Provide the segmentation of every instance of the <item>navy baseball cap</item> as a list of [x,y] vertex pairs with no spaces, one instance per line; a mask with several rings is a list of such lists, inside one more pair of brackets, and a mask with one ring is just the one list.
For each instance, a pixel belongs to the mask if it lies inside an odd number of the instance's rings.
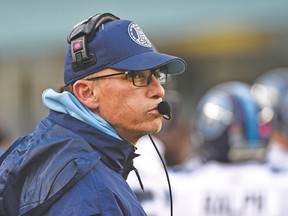
[[99,26],[94,38],[87,44],[87,49],[95,55],[96,63],[89,66],[83,69],[75,71],[72,66],[71,43],[68,47],[66,52],[64,70],[64,79],[65,85],[67,85],[85,77],[107,68],[113,68],[111,69],[134,71],[155,69],[162,66],[166,66],[168,74],[182,74],[187,68],[185,61],[178,57],[161,53],[156,51],[153,46],[140,27],[132,21],[126,20],[115,20],[106,23]]

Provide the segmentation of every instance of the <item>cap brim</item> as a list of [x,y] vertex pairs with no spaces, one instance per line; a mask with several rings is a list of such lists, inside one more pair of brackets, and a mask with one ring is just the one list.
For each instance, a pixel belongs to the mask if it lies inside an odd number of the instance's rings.
[[156,52],[150,51],[152,52],[146,52],[135,55],[122,60],[109,66],[110,68],[122,70],[137,71],[144,70],[148,70],[156,68],[163,66],[167,66],[167,73],[170,74],[179,74],[183,73],[186,69],[187,67],[185,62],[183,59],[173,56],[157,52]]

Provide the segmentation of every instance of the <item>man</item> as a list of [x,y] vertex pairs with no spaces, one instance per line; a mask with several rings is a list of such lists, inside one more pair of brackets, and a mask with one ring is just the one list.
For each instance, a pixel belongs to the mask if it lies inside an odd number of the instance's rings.
[[161,129],[161,123],[162,117],[157,108],[165,93],[161,84],[165,83],[168,74],[178,74],[186,71],[186,63],[180,58],[156,52],[149,40],[138,25],[131,21],[123,20],[108,13],[92,16],[76,25],[68,37],[69,44],[65,58],[64,77],[65,85],[59,94],[51,89],[44,91],[42,98],[44,105],[51,110],[50,115],[42,120],[34,132],[17,140],[13,145],[15,149],[3,161],[0,172],[0,215],[112,215],[146,215],[133,192],[125,181],[130,171],[134,169],[132,159],[138,155],[134,154],[136,141],[144,135],[157,132]]

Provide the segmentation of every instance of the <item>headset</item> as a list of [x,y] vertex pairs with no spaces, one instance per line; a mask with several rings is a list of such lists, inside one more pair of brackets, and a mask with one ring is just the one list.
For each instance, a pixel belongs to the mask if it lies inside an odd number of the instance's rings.
[[91,66],[97,63],[97,59],[95,55],[96,54],[89,51],[87,46],[88,42],[92,41],[95,36],[98,27],[105,23],[116,20],[119,20],[120,18],[110,13],[99,13],[92,16],[76,24],[73,28],[71,32],[67,37],[67,42],[71,45],[72,67],[75,72],[76,72]]

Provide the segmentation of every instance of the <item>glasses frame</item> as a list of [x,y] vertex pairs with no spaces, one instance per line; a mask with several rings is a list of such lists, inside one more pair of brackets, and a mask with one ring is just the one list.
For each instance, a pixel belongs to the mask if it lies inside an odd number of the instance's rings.
[[128,75],[129,73],[129,71],[123,71],[125,72],[120,72],[112,74],[105,75],[96,77],[93,77],[85,79],[85,80],[89,81],[93,81],[103,78],[112,76],[116,76],[126,74]]
[[[85,79],[85,80],[90,81],[94,81],[99,79],[108,77],[115,76],[124,75],[122,74],[128,75],[132,78],[132,82],[134,86],[139,87],[143,87],[147,86],[151,83],[152,79],[152,75],[154,75],[162,86],[164,84],[167,82],[167,72],[166,67],[160,67],[155,69],[149,70],[150,72],[149,77],[148,75],[147,81],[145,85],[136,85],[134,80],[135,76],[133,76],[133,74],[137,74],[137,72],[144,72],[142,71],[125,71],[111,74],[95,77],[93,77]],[[164,68],[164,74],[163,72],[159,72],[165,75],[165,79],[164,82],[159,80],[156,74],[156,70],[159,70],[157,69],[163,70]]]

